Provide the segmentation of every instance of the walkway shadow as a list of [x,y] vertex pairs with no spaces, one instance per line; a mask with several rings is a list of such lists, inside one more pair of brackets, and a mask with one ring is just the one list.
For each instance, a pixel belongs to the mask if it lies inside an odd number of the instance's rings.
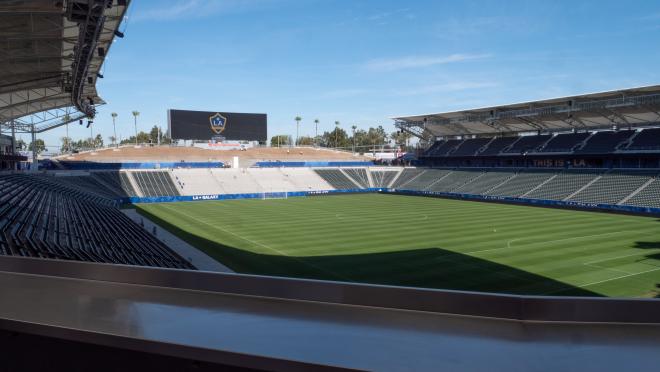
[[648,242],[638,241],[637,243],[636,241],[634,248],[645,249],[660,249],[660,242]]
[[566,296],[602,296],[596,293],[548,278],[497,263],[435,247],[403,251],[367,254],[296,257],[255,253],[211,241],[183,230],[143,210],[138,211],[171,232],[237,272],[251,274],[366,283],[444,289],[535,295],[547,293]]

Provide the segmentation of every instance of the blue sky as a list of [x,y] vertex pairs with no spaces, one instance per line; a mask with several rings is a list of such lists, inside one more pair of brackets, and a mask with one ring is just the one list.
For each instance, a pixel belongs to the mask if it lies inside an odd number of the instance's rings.
[[[655,1],[506,1],[293,0],[134,0],[124,26],[126,37],[115,42],[104,67],[104,79],[99,80],[99,93],[109,103],[99,109],[94,129],[106,138],[112,134],[110,112],[118,112],[118,132],[124,137],[132,135],[132,110],[140,111],[139,128],[146,130],[155,124],[165,127],[167,108],[268,113],[270,135],[295,132],[294,116],[302,116],[301,134],[313,134],[313,118],[321,119],[320,131],[330,129],[336,119],[346,128],[353,124],[363,127],[382,125],[393,131],[391,116],[454,110],[635,86],[660,84],[660,2]],[[47,145],[58,145],[64,128],[43,135]],[[73,125],[70,132],[73,138],[89,136],[89,130]]]

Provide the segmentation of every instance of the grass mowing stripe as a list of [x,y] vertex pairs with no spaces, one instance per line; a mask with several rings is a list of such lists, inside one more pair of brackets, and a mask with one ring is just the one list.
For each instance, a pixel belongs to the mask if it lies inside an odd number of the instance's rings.
[[[255,241],[245,237],[237,234],[229,230],[207,223],[181,211],[176,212],[184,215],[192,219],[200,222],[214,229],[217,229],[232,235],[238,238],[253,244],[263,247],[267,249],[275,252],[279,254],[286,255],[282,252],[265,244],[261,243]],[[327,270],[323,268],[312,265],[305,263],[320,270],[325,271],[342,279],[347,280],[351,280],[348,278],[343,276]],[[163,207],[169,210],[173,210],[166,206],[165,206]],[[304,261],[301,262],[306,263]]]
[[652,271],[660,267],[660,231],[657,219],[645,217],[433,198],[394,195],[361,194],[268,200],[232,200],[139,206],[145,211],[184,230],[190,236],[202,236],[200,249],[211,250],[212,256],[240,272],[283,275],[324,279],[356,280],[377,283],[532,294],[551,293],[559,294],[648,296],[660,280],[660,273]]

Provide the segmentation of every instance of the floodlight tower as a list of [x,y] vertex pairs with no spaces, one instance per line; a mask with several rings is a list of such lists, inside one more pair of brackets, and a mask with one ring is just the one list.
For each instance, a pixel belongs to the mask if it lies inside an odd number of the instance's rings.
[[138,146],[138,141],[137,122],[137,117],[139,116],[140,112],[138,111],[132,111],[132,115],[134,116],[134,120],[135,136],[135,146]]
[[113,122],[113,130],[114,134],[113,141],[115,145],[116,149],[118,146],[117,142],[116,127],[116,117],[119,115],[115,112],[112,112],[111,114]]
[[295,146],[298,146],[299,144],[299,127],[300,121],[303,119],[299,116],[296,116],[294,120],[296,121],[296,137]]
[[353,140],[353,147],[352,151],[355,155],[356,142],[356,138],[355,135],[357,127],[358,126],[354,125],[352,126]]

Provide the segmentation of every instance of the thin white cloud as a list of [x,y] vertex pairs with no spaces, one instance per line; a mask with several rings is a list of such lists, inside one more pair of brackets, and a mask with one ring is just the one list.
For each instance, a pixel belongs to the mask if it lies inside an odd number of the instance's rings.
[[178,0],[173,2],[153,2],[158,5],[152,8],[142,9],[138,8],[132,16],[131,19],[135,21],[162,21],[203,18],[223,13],[251,10],[269,6],[277,0]]
[[363,95],[369,92],[368,90],[364,89],[342,89],[338,90],[328,91],[320,95],[321,98],[330,99],[348,98]]
[[403,13],[405,14],[409,13],[410,8],[401,8],[403,9],[398,9],[390,11],[379,13],[373,14],[369,16],[366,17],[367,20],[372,21],[379,21],[383,19],[391,17],[391,16],[400,15]]
[[365,65],[366,68],[373,71],[393,71],[407,69],[420,68],[443,64],[463,62],[473,60],[489,58],[492,55],[486,54],[453,54],[446,56],[411,56],[399,58],[387,59],[376,59],[368,61]]
[[411,96],[425,94],[429,94],[447,92],[453,92],[469,90],[475,90],[496,87],[498,83],[492,82],[464,81],[455,81],[441,84],[427,85],[414,88],[398,90],[396,91],[396,95],[405,96]]
[[660,12],[656,13],[648,14],[644,16],[642,16],[637,18],[637,20],[646,21],[659,21],[660,19]]

